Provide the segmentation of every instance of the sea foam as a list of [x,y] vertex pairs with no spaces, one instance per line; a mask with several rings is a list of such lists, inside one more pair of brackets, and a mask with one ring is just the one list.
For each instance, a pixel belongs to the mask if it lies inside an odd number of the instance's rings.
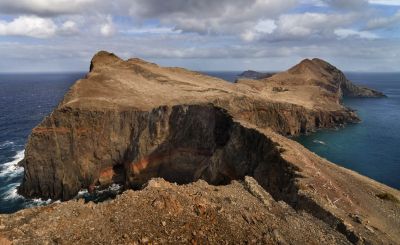
[[1,196],[2,199],[7,200],[13,202],[17,201],[21,201],[22,202],[24,207],[27,208],[31,207],[47,205],[53,202],[51,199],[46,200],[39,198],[31,199],[27,199],[18,193],[18,189],[19,183],[14,183],[7,185],[7,191],[4,192]]
[[323,141],[317,140],[313,140],[313,142],[319,144],[325,145],[327,144]]
[[17,152],[12,161],[5,163],[0,166],[0,177],[14,177],[19,175],[23,173],[23,167],[19,166],[18,165],[19,162],[24,159],[24,150],[22,150]]
[[6,148],[14,145],[14,142],[10,141],[7,141],[0,143],[0,149],[5,149]]
[[17,191],[18,183],[14,183],[7,185],[7,191],[3,193],[2,198],[6,200],[12,200],[25,199],[20,195],[19,195]]

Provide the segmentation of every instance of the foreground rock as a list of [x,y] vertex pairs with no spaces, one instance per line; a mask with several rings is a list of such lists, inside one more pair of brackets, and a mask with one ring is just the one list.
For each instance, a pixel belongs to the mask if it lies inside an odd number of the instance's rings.
[[[106,186],[117,182],[128,188],[139,189],[152,178],[161,177],[168,181],[186,184],[202,179],[213,185],[225,185],[252,175],[262,188],[254,188],[245,183],[247,194],[236,185],[200,188],[202,195],[209,196],[212,188],[230,192],[232,196],[245,197],[238,200],[239,204],[224,204],[218,201],[223,209],[229,209],[233,205],[247,205],[249,193],[258,198],[265,208],[257,208],[260,212],[285,219],[285,213],[274,213],[268,205],[286,206],[299,221],[288,221],[271,228],[246,217],[247,228],[251,229],[253,221],[260,230],[254,232],[256,241],[263,241],[262,229],[271,243],[284,243],[288,237],[297,243],[304,243],[312,237],[301,226],[308,227],[316,234],[315,243],[325,242],[328,236],[333,243],[352,242],[382,244],[397,243],[400,239],[399,205],[394,201],[378,198],[384,194],[399,198],[399,192],[353,172],[337,166],[313,154],[297,143],[283,136],[309,132],[318,128],[333,127],[359,120],[355,113],[342,105],[344,75],[334,67],[320,60],[306,60],[285,72],[277,74],[265,80],[241,80],[235,84],[178,68],[164,68],[138,59],[122,60],[110,53],[101,52],[93,58],[90,72],[86,78],[76,82],[56,109],[39,125],[33,130],[26,148],[24,180],[19,190],[25,196],[67,200],[72,198],[83,188],[92,189],[96,186]],[[138,226],[138,236],[127,234],[128,238],[138,239],[139,234],[150,234],[140,230],[145,227],[150,231],[159,228],[154,222],[146,226],[140,225],[150,219],[146,215],[136,215],[137,222],[129,218],[125,224],[132,228]],[[94,208],[118,205],[129,207],[133,213],[140,211],[130,198],[101,205]],[[174,187],[177,192],[183,191],[175,200],[179,203],[191,198],[184,187]],[[244,227],[238,220],[231,222],[226,216],[216,222],[234,227]],[[226,239],[230,237],[224,228],[215,231],[215,238]],[[85,217],[81,222],[89,226],[97,221],[97,215]],[[39,215],[49,209],[22,210],[22,217],[31,212]],[[7,239],[23,239],[23,233],[6,233]],[[19,214],[2,218],[10,220],[11,228],[17,223]],[[76,204],[68,202],[51,207],[56,210],[65,206],[66,210]],[[127,194],[144,198],[152,192],[143,191]],[[244,229],[232,240],[245,242]],[[187,228],[176,225],[177,233],[184,234]],[[182,215],[191,215],[183,204]],[[205,223],[204,228],[218,229],[211,224]],[[165,201],[161,200],[153,205],[163,207]],[[231,209],[232,213],[243,213],[241,209]],[[47,219],[57,219],[52,212]],[[283,226],[294,227],[293,233]],[[41,235],[52,233],[44,230]]]
[[43,244],[47,242],[61,244],[127,244],[156,243],[163,244],[167,243],[216,244],[226,243],[233,244],[242,243],[287,244],[295,242],[299,244],[309,244],[318,241],[324,243],[349,244],[346,238],[340,233],[331,229],[328,225],[306,213],[298,213],[284,202],[276,202],[253,178],[247,178],[244,183],[234,182],[227,186],[211,186],[202,180],[186,186],[178,186],[159,179],[151,180],[147,187],[141,191],[127,191],[112,201],[98,204],[71,201],[39,208],[24,210],[13,215],[12,218],[0,216],[1,228],[0,235],[9,240],[14,240],[14,244]]

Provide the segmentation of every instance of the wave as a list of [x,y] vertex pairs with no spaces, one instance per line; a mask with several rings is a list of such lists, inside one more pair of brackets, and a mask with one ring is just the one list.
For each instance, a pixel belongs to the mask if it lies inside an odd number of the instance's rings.
[[313,140],[313,142],[319,144],[325,145],[327,144],[323,141],[317,140]]
[[[25,208],[37,207],[38,206],[44,206],[53,203],[58,203],[61,201],[55,201],[55,202],[51,199],[46,200],[39,198],[35,199],[25,199],[26,201]],[[23,196],[22,198],[24,198]]]
[[47,205],[54,202],[50,199],[46,200],[40,198],[32,199],[28,199],[19,194],[18,193],[18,189],[19,183],[12,183],[7,186],[8,190],[4,192],[0,197],[4,200],[10,201],[12,203],[17,202],[21,202],[23,207],[27,208]]
[[24,169],[20,165],[19,167],[18,163],[25,158],[24,157],[25,150],[22,150],[17,152],[12,161],[5,163],[0,166],[0,177],[15,177],[22,174]]
[[89,195],[88,189],[82,189],[82,191],[81,189],[75,197],[75,199],[78,199],[83,198]]
[[6,142],[2,142],[0,145],[0,149],[4,149],[10,146],[13,146],[15,143],[11,141],[4,141]]
[[93,192],[89,193],[87,189],[83,189],[80,191],[78,193],[74,198],[75,199],[85,199],[85,201],[101,202],[110,199],[114,198],[123,191],[124,187],[125,186],[121,185],[113,183],[114,184],[112,184],[106,188],[102,189],[100,186],[96,186]]
[[14,183],[7,185],[7,191],[6,191],[2,194],[2,198],[5,200],[14,200],[23,199],[23,197],[17,193],[17,188],[19,184],[20,183]]

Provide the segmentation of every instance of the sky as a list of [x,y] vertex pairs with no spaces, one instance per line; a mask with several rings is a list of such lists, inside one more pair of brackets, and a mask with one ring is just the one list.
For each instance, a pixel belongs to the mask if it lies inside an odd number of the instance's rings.
[[324,59],[341,69],[347,71],[389,72],[400,71],[400,0],[145,0],[0,0],[0,72],[49,72],[88,71],[91,57],[100,50],[107,50],[123,58],[137,57],[166,66],[178,66],[200,71],[238,71],[250,69],[262,71],[274,71],[285,70],[303,59],[316,57]]

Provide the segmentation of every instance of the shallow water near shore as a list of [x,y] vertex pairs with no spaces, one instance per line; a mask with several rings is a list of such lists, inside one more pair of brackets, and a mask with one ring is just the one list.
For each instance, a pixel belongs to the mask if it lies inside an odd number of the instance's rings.
[[[393,187],[400,188],[400,153],[399,149],[400,139],[400,74],[348,73],[347,77],[356,82],[382,91],[389,96],[383,99],[345,99],[345,104],[357,110],[363,122],[355,125],[347,125],[344,129],[334,130],[322,130],[310,135],[294,138],[312,151],[338,164],[356,171]],[[39,199],[29,200],[17,194],[17,188],[23,176],[23,170],[17,163],[24,158],[24,146],[31,130],[35,126],[54,109],[70,86],[78,79],[84,76],[84,73],[65,73],[63,74],[0,74],[0,213],[10,213],[25,208],[49,203],[52,201]],[[208,74],[222,78],[229,81],[234,81],[240,72],[207,72]]]

